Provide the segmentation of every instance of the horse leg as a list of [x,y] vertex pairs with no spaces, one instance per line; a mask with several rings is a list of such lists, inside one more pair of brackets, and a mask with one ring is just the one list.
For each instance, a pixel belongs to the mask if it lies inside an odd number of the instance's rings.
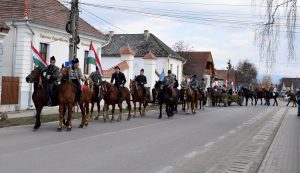
[[140,116],[142,116],[142,104],[143,103],[139,102],[139,108]]
[[97,103],[97,112],[98,112],[97,116],[99,117],[100,113],[100,100],[101,99],[97,100],[96,105]]
[[72,127],[72,104],[74,103],[69,103],[68,106],[68,112],[67,123],[68,127],[67,125],[67,131],[71,131]]
[[123,112],[122,104],[118,104],[119,109],[119,113],[117,121],[118,121],[118,122],[122,120],[122,110]]
[[162,103],[159,103],[159,111],[160,109],[159,117],[157,118],[161,119],[162,117]]
[[59,132],[61,132],[64,125],[63,123],[64,109],[64,105],[59,105],[59,124],[57,130]]
[[80,126],[79,124],[79,128],[83,128],[84,124],[84,119],[86,115],[85,113],[84,102],[82,102],[81,104],[80,102],[80,106],[79,104],[82,116]]
[[195,109],[195,105],[194,102],[191,102],[191,106],[192,114],[196,113]]
[[134,114],[133,116],[135,119],[136,115],[136,102],[135,101],[133,102],[134,108]]
[[42,110],[42,106],[38,106],[37,108],[36,106],[36,121],[33,129],[36,130],[38,130],[41,125],[40,119],[40,115]]
[[89,102],[87,101],[85,102],[85,106],[86,114],[84,120],[84,124],[87,128],[88,124],[89,110]]
[[[107,117],[108,119],[107,115],[108,109],[108,105],[109,104],[105,103],[103,109],[103,119],[105,123],[106,121]],[[99,117],[100,116],[96,117],[99,118]],[[95,117],[95,119],[96,119],[96,118]]]
[[[128,109],[128,115],[127,120],[130,120],[131,118],[131,109],[130,98],[126,100],[127,105]],[[120,113],[122,114],[122,112]],[[122,115],[121,116],[122,119]]]
[[[95,104],[92,100],[91,107],[91,112],[90,119],[93,119],[93,114],[94,104]],[[98,108],[98,110],[99,110],[99,109]]]
[[114,118],[115,108],[115,104],[113,104],[112,107],[112,113],[111,122],[114,122],[115,119]]

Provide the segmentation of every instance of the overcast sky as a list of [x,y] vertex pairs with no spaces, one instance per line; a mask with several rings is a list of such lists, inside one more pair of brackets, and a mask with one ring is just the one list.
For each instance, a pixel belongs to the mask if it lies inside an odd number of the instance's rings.
[[[254,7],[251,0],[187,0],[183,1],[175,0],[80,0],[80,2],[93,4],[99,7],[95,7],[84,5],[80,5],[82,11],[79,15],[101,31],[106,33],[111,30],[117,33],[143,33],[144,30],[148,30],[159,38],[164,42],[171,47],[176,42],[182,40],[190,45],[194,51],[211,51],[213,56],[216,69],[225,69],[229,58],[235,67],[239,61],[246,59],[253,63],[257,66],[260,76],[266,74],[265,61],[260,59],[258,55],[258,50],[254,40],[254,32],[255,24],[264,22],[261,16],[264,10],[261,3]],[[300,58],[288,61],[287,56],[285,33],[282,31],[276,63],[270,71],[274,81],[283,76],[292,77],[300,77],[299,67],[300,65]],[[296,54],[300,56],[300,35],[300,28],[299,26],[296,41]],[[176,15],[176,18],[169,17]],[[101,9],[98,5],[102,5]],[[88,10],[90,13],[83,10]],[[138,11],[138,14],[133,12]]]

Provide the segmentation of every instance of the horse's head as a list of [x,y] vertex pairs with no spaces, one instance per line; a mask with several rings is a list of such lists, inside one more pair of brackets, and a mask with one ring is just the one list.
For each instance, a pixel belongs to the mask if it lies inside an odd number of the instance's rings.
[[131,80],[130,79],[130,84],[129,85],[131,93],[132,92],[136,90],[137,88],[137,83],[135,79]]
[[156,81],[154,88],[157,90],[163,90],[164,85],[162,81]]
[[104,96],[108,94],[110,90],[110,89],[112,86],[109,82],[105,81],[103,81],[100,86],[100,93]]
[[35,69],[31,71],[31,72],[26,78],[26,82],[30,83],[37,82],[38,82],[40,77],[41,77],[42,73],[42,69],[38,67],[35,68]]
[[68,80],[69,78],[69,70],[71,70],[63,65],[62,66],[62,67],[59,73],[59,80]]

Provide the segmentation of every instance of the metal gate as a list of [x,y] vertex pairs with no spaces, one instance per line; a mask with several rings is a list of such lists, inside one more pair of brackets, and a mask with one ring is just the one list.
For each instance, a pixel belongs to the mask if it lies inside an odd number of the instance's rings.
[[3,76],[2,79],[2,83],[1,100],[1,105],[16,104],[18,104],[19,96],[19,77],[9,77]]

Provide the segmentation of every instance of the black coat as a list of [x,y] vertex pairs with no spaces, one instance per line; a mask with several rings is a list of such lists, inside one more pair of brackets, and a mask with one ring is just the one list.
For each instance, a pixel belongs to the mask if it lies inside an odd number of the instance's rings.
[[139,75],[136,77],[136,81],[138,85],[142,86],[146,84],[147,84],[147,80],[145,76],[143,75]]
[[113,73],[111,80],[111,83],[115,82],[116,83],[114,84],[119,86],[120,85],[124,85],[126,82],[126,78],[124,74],[125,73],[120,72],[118,73]]

